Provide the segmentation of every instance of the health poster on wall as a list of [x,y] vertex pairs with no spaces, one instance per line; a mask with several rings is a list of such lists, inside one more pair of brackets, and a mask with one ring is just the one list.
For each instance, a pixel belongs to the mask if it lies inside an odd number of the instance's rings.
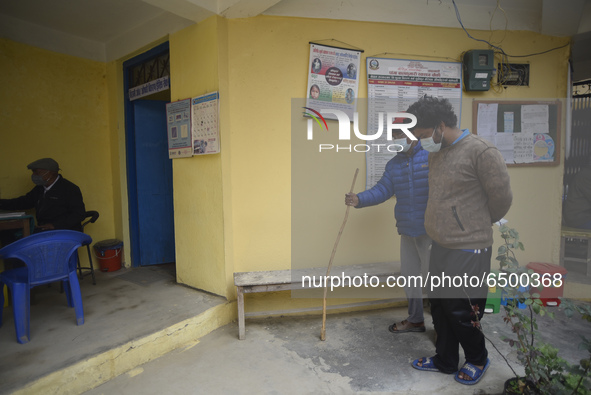
[[[381,114],[384,131],[387,112],[405,112],[409,106],[425,95],[448,99],[452,105],[459,121],[461,117],[462,79],[462,68],[460,62],[442,62],[418,60],[367,57],[368,96],[368,134],[374,134],[378,131]],[[372,149],[366,153],[366,189],[374,186],[382,176],[387,162],[397,154],[388,151]],[[383,132],[380,138],[372,142],[372,144],[392,144],[386,140],[387,134]]]
[[192,99],[192,124],[193,146],[193,155],[215,154],[220,152],[219,126],[219,113],[218,109],[219,97],[219,92],[213,92]]
[[[310,43],[310,51],[306,106],[317,111],[324,109],[335,109],[344,111],[352,121],[356,108],[359,82],[358,73],[362,51],[321,45]],[[324,116],[329,119],[337,119],[335,115],[329,114]]]
[[188,157],[192,156],[191,116],[191,99],[187,99],[166,104],[168,143],[169,159]]

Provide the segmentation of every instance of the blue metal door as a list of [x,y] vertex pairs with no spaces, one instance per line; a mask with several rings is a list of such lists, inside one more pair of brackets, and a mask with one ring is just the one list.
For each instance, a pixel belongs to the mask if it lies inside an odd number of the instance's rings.
[[165,101],[139,100],[133,102],[134,114],[137,202],[137,232],[136,239],[139,249],[139,265],[143,266],[173,262],[175,261],[174,226],[172,173],[172,160],[168,158],[167,126]]

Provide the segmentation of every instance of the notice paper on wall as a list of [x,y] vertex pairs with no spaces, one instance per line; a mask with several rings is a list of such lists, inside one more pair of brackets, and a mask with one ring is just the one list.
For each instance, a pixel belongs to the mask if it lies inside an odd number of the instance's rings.
[[219,92],[212,92],[192,99],[192,124],[193,146],[193,155],[215,154],[220,152],[219,123]]
[[[461,116],[462,80],[462,70],[461,63],[367,57],[368,90],[368,134],[374,134],[379,128],[381,113],[384,130],[387,112],[405,112],[408,107],[426,95],[441,98],[445,98],[449,100],[459,121]],[[371,150],[366,152],[366,162],[367,168],[366,189],[373,187],[379,180],[383,174],[387,162],[397,154],[387,150]],[[382,133],[380,138],[371,143],[388,145],[387,133]]]
[[479,115],[477,122],[478,131],[480,136],[494,143],[495,139],[495,135],[497,131],[497,121],[498,103],[480,103],[478,107]]
[[521,108],[521,131],[524,133],[548,133],[549,129],[549,109],[548,105],[523,105]]
[[192,157],[192,142],[190,130],[191,124],[191,99],[186,99],[175,102],[167,103],[166,107],[167,119],[168,143],[169,159],[188,157]]
[[[352,121],[356,108],[359,82],[358,73],[362,51],[315,44],[311,43],[310,50],[306,106],[317,111],[334,109],[344,111]],[[334,114],[323,114],[326,119],[337,119]]]

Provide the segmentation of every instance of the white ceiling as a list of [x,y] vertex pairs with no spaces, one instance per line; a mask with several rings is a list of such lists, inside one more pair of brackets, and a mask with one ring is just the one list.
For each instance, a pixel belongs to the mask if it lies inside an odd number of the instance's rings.
[[[0,0],[0,36],[49,50],[99,61],[109,61],[123,57],[136,50],[167,35],[217,14],[227,18],[244,18],[261,15],[288,16],[397,23],[444,27],[460,27],[452,0]],[[526,30],[554,36],[570,36],[591,31],[591,0],[455,0],[465,28],[483,30],[495,29]]]

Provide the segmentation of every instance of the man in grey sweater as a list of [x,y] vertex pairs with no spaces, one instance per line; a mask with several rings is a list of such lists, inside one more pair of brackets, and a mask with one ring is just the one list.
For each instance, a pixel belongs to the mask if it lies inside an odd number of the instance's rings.
[[[424,149],[429,151],[429,196],[425,217],[425,226],[427,233],[433,240],[430,265],[431,285],[439,283],[440,287],[429,289],[432,317],[437,336],[435,357],[416,359],[412,365],[417,369],[451,374],[456,372],[455,381],[469,385],[476,384],[482,377],[490,364],[483,334],[479,324],[484,312],[487,293],[487,283],[480,284],[480,279],[486,278],[490,270],[493,239],[492,224],[502,218],[509,210],[512,200],[509,176],[502,156],[496,147],[486,140],[458,128],[456,116],[448,100],[425,96],[411,106],[407,111],[417,117],[417,124],[412,133],[420,140]],[[464,350],[465,363],[458,373],[459,355],[459,345]]]

